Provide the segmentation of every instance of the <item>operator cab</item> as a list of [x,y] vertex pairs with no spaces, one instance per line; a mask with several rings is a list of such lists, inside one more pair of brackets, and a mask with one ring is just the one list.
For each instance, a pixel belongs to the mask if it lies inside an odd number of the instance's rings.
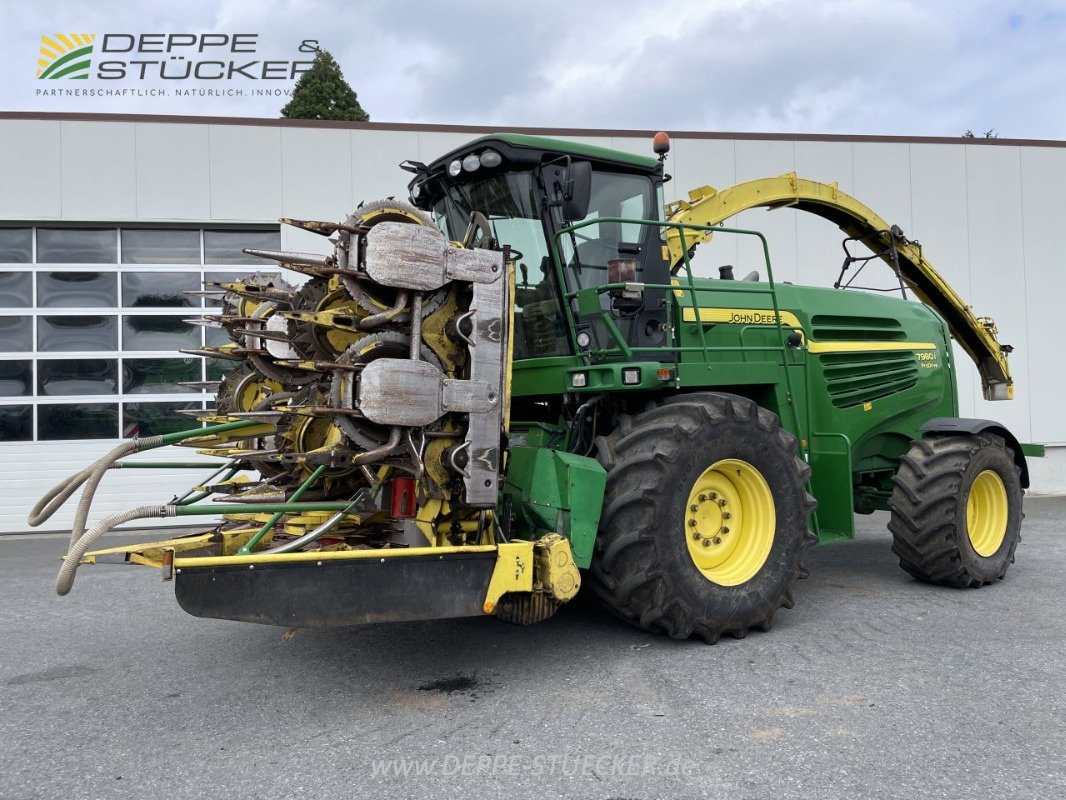
[[[665,304],[662,290],[644,290],[642,283],[669,284],[669,268],[663,256],[661,232],[656,224],[640,224],[637,220],[661,221],[663,171],[659,160],[576,143],[514,134],[497,134],[476,140],[427,165],[408,162],[401,166],[416,174],[409,186],[411,203],[430,212],[449,239],[477,247],[510,247],[516,274],[515,321],[515,359],[525,359],[567,355],[615,346],[603,317],[608,316],[630,346],[664,345]],[[609,284],[615,287],[600,293],[601,314],[581,316],[574,300],[564,306],[566,294]]]

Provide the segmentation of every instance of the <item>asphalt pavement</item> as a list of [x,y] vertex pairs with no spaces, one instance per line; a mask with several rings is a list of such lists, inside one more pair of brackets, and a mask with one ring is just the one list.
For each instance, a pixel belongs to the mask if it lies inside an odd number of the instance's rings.
[[181,612],[156,570],[120,565],[85,566],[70,597],[56,598],[51,587],[64,541],[58,536],[0,537],[0,798],[379,798],[774,798],[1059,798],[1066,794],[1066,498],[1029,499],[1022,543],[1006,581],[978,590],[954,590],[921,585],[899,570],[882,515],[861,518],[857,541],[815,548],[794,609],[777,614],[774,630],[710,646],[646,634],[617,621],[582,596],[550,621],[522,629],[483,619],[298,631],[192,618]]

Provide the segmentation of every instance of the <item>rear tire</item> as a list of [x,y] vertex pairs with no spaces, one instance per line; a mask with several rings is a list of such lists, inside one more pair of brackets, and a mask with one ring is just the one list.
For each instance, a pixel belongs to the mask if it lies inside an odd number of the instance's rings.
[[1020,471],[1003,440],[992,434],[931,436],[913,443],[908,453],[901,458],[889,504],[891,515],[889,527],[894,539],[893,549],[905,571],[921,581],[955,587],[978,587],[1001,579],[1014,559],[1023,517]]
[[[805,491],[810,469],[796,454],[796,437],[782,429],[778,417],[744,397],[718,393],[693,393],[670,398],[665,404],[623,420],[622,432],[599,441],[601,458],[608,470],[604,510],[591,568],[592,586],[611,611],[634,625],[681,639],[697,636],[712,644],[726,633],[742,639],[752,627],[767,630],[777,609],[793,606],[792,589],[798,578],[807,576],[802,559],[815,538],[807,525],[816,501]],[[718,508],[719,497],[732,503]]]

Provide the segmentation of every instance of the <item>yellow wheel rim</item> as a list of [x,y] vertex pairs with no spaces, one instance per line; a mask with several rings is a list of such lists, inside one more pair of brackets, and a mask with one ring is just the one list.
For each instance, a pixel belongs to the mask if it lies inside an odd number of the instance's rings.
[[984,470],[975,479],[970,489],[966,507],[966,518],[967,534],[974,550],[982,557],[989,557],[998,551],[1005,537],[1008,523],[1008,498],[1004,483],[998,474],[992,470]]
[[716,462],[701,473],[691,489],[685,509],[684,530],[688,551],[693,562],[707,580],[723,586],[736,586],[744,583],[756,575],[766,562],[773,544],[776,528],[776,514],[772,493],[762,474],[749,463],[734,458]]

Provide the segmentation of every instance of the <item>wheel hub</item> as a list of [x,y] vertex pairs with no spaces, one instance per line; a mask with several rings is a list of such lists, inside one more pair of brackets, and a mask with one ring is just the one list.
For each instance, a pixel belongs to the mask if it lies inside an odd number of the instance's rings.
[[685,509],[685,533],[690,557],[705,578],[715,583],[728,586],[739,585],[753,578],[767,561],[777,524],[773,498],[766,480],[756,468],[747,462],[736,459],[727,459],[715,463],[702,472],[693,485]]
[[983,470],[975,479],[971,487],[966,506],[966,522],[968,538],[975,551],[982,557],[990,557],[998,551],[1003,542],[1007,530],[1009,505],[1005,485],[999,475],[994,470]]

